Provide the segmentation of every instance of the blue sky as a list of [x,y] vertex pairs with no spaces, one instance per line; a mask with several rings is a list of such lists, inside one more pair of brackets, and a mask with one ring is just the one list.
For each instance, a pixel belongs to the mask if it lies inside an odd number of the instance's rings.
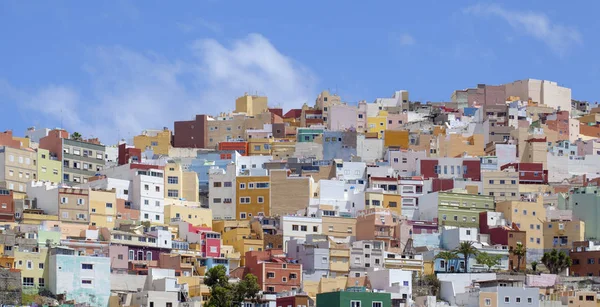
[[447,101],[453,91],[481,83],[498,84],[526,78],[548,79],[572,88],[574,98],[595,101],[600,69],[597,58],[599,22],[594,14],[600,7],[600,2],[584,1],[568,4],[563,1],[505,1],[501,4],[472,1],[212,1],[152,1],[40,2],[0,1],[0,104],[5,112],[0,113],[0,130],[12,129],[16,135],[22,135],[26,126],[63,127],[71,131],[77,130],[87,137],[96,136],[109,145],[121,138],[129,138],[143,130],[172,125],[172,121],[190,119],[196,113],[215,113],[231,110],[234,99],[246,91],[268,95],[272,105],[287,108],[298,107],[305,102],[311,104],[322,89],[337,91],[344,101],[353,102],[390,96],[395,90],[408,89],[412,100]]

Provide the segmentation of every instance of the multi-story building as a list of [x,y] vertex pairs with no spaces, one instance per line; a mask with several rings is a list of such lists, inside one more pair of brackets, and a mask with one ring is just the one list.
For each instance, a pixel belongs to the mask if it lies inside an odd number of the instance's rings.
[[359,307],[363,306],[382,307],[391,307],[392,305],[391,293],[381,293],[369,292],[359,287],[352,291],[341,291],[322,293],[317,293],[317,303],[316,307],[343,306]]
[[235,186],[236,180],[236,175],[235,164],[228,164],[225,169],[217,168],[209,169],[209,175],[208,190],[209,194],[208,204],[213,213],[213,219],[227,219],[225,220],[237,219],[236,206],[237,202],[236,193],[237,187]]
[[424,179],[437,178],[441,178],[445,179],[450,178],[460,178],[468,180],[477,181],[481,181],[481,162],[479,158],[456,158],[452,157],[450,158],[434,158],[420,159],[420,162],[417,166],[417,174],[423,175]]
[[250,175],[246,176],[237,176],[235,181],[236,185],[236,198],[237,203],[236,208],[236,214],[238,220],[250,219],[254,216],[270,216],[271,205],[270,200],[271,191],[270,184],[270,177],[266,175]]
[[175,200],[183,199],[192,202],[199,202],[199,182],[197,174],[194,172],[184,170],[181,164],[170,160],[164,167],[165,173],[165,184],[164,195],[166,199],[177,199]]
[[249,116],[253,116],[261,113],[266,111],[268,107],[268,98],[265,96],[252,95],[248,95],[248,93],[243,94],[245,95],[236,99],[235,104],[236,108],[234,113],[244,113]]
[[495,171],[488,171],[482,172],[483,192],[484,195],[494,196],[496,201],[515,200],[520,200],[519,185],[520,181],[518,172],[513,168],[504,168],[503,170]]
[[360,241],[355,241],[351,243],[350,256],[350,277],[361,277],[366,276],[367,272],[372,268],[384,268],[385,250],[385,245],[383,241],[367,240],[362,240]]
[[384,208],[394,212],[398,215],[402,215],[401,208],[402,200],[400,194],[387,192],[382,189],[368,189],[365,193],[365,209],[371,209]]
[[48,265],[49,289],[54,295],[65,294],[67,300],[74,300],[80,303],[85,303],[96,306],[108,306],[111,286],[110,285],[110,258],[105,256],[96,255],[90,256],[84,256],[78,255],[74,249],[59,247],[51,248],[48,258]]
[[152,150],[154,154],[163,155],[169,155],[169,149],[171,146],[171,139],[172,135],[170,130],[166,128],[162,130],[144,130],[141,135],[134,136],[133,140],[134,144],[134,147],[142,151],[148,150]]
[[8,189],[0,188],[0,221],[5,222],[15,222],[15,203],[13,191]]
[[281,251],[273,250],[267,251],[250,251],[245,254],[246,272],[257,276],[258,282],[262,291],[269,292],[274,292],[297,291],[302,287],[302,264],[288,262],[284,255]]
[[521,100],[530,100],[539,104],[553,108],[560,111],[563,110],[567,111],[571,109],[571,89],[569,88],[559,86],[556,82],[544,80],[528,79],[520,80],[505,84],[506,92],[506,97],[511,96],[520,97]]
[[110,190],[89,189],[89,220],[92,226],[101,227],[105,227],[110,229],[114,228],[117,218],[117,201],[116,194],[114,189]]
[[55,183],[62,182],[62,162],[58,160],[56,156],[51,154],[47,149],[37,148],[37,168],[38,180],[42,181],[57,182]]
[[392,210],[378,208],[359,211],[357,215],[356,228],[356,240],[375,240],[384,241],[384,250],[399,252],[403,250],[409,237],[411,230],[409,224],[405,218],[396,214]]
[[569,197],[568,202],[559,204],[559,209],[563,209],[572,210],[573,217],[585,223],[585,230],[584,234],[586,239],[596,238],[600,238],[600,226],[597,222],[600,217],[599,207],[600,209],[600,188],[596,186],[589,186],[587,187],[575,187]]
[[544,247],[546,252],[553,250],[553,249],[562,250],[568,253],[572,248],[574,242],[585,241],[585,223],[582,221],[574,219],[576,220],[557,220],[545,221],[543,225]]
[[[490,241],[491,244],[496,245],[508,246],[509,251],[515,248],[520,244],[526,249],[528,241],[526,232],[517,228],[516,224],[508,224],[502,213],[498,212],[481,212],[479,222],[480,220],[479,229],[481,234],[489,235]],[[514,255],[513,253],[509,253],[508,264],[508,270],[514,270],[517,268],[519,260],[518,256]],[[524,270],[526,267],[526,259],[520,259],[521,262],[519,268]]]
[[52,286],[51,281],[49,278],[49,272],[48,249],[44,247],[38,248],[37,247],[31,248],[16,247],[15,245],[13,254],[15,263],[13,268],[21,270],[21,276],[22,280],[23,292],[28,293],[35,294],[41,289],[48,289]]
[[89,224],[90,220],[89,191],[88,189],[72,188],[58,188],[58,213],[60,221],[85,224]]
[[[105,146],[100,144],[97,140],[91,140],[85,141],[63,138],[58,141],[62,141],[62,158],[63,182],[76,184],[87,182],[88,178],[92,177],[103,170],[105,165],[104,155],[105,153]],[[53,154],[52,150],[50,150],[50,154]]]
[[527,262],[538,261],[543,256],[544,247],[544,231],[543,227],[546,220],[546,210],[544,207],[542,197],[528,201],[507,201],[496,203],[496,211],[502,213],[508,224],[512,224],[516,225],[517,229],[522,230],[526,232],[527,248]]
[[581,241],[577,242],[573,242],[569,255],[573,263],[569,269],[571,276],[600,276],[600,246],[591,241]]
[[164,215],[165,224],[177,221],[184,221],[192,224],[193,225],[205,225],[211,228],[212,224],[212,211],[206,208],[202,208],[198,202],[192,202],[177,200],[172,200],[168,199],[165,200]]
[[5,146],[0,146],[0,186],[18,193],[26,193],[27,183],[33,180],[37,180],[37,155],[35,151],[31,149],[22,149]]
[[540,298],[539,289],[535,287],[511,286],[481,286],[479,294],[479,306],[501,306],[505,305],[516,306],[540,306]]
[[419,209],[420,219],[431,221],[437,219],[438,223],[443,226],[479,227],[479,212],[494,211],[494,196],[470,194],[463,190],[461,191],[445,192],[437,192],[424,195],[420,199]]
[[311,217],[295,216],[282,216],[281,219],[281,228],[283,232],[284,251],[288,251],[288,242],[293,239],[298,239],[298,242],[302,242],[306,240],[306,236],[312,234],[322,234],[322,218]]
[[270,215],[279,215],[292,214],[306,208],[310,201],[312,188],[315,182],[313,178],[311,177],[292,176],[287,170],[271,170],[269,175],[270,187]]

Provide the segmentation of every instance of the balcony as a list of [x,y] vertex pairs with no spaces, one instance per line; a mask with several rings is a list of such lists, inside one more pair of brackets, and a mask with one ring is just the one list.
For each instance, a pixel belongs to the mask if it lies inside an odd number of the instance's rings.
[[390,230],[386,231],[375,231],[374,234],[376,238],[393,238],[393,232]]
[[350,251],[347,249],[330,249],[330,257],[342,257],[349,258],[350,256]]

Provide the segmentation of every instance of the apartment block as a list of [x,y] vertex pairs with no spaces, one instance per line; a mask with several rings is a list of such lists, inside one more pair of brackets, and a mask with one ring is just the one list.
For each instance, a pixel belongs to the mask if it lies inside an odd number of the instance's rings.
[[479,214],[482,212],[494,211],[494,197],[486,195],[467,194],[465,190],[452,192],[437,192],[428,194],[421,197],[419,207],[420,219],[430,221],[437,219],[438,223],[443,226],[475,227],[479,227]]
[[166,128],[162,130],[144,130],[141,135],[134,136],[133,141],[134,147],[142,151],[148,150],[152,150],[154,154],[163,155],[168,155],[171,145],[171,141],[172,135],[170,130]]
[[270,216],[271,204],[271,199],[270,176],[236,176],[236,199],[237,197],[236,213],[237,219],[245,220],[246,219],[250,219],[254,216]]
[[545,246],[544,245],[544,231],[543,227],[546,220],[546,210],[544,207],[542,197],[528,201],[507,201],[496,203],[496,211],[502,213],[507,222],[507,223],[516,225],[517,229],[525,231],[527,238],[527,250],[528,248],[527,259],[528,262],[536,260],[537,262],[542,257]]
[[105,227],[110,229],[114,228],[117,218],[117,200],[115,190],[109,190],[89,189],[89,193],[88,197],[89,201],[89,221],[92,226],[101,227]]
[[556,249],[565,251],[567,253],[572,249],[574,241],[575,242],[585,241],[585,224],[583,221],[575,220],[552,220],[544,222],[543,228],[544,244],[544,248],[546,252]]
[[257,276],[261,290],[267,292],[275,292],[298,291],[302,286],[302,265],[288,262],[283,256],[283,254],[279,254],[277,250],[270,250],[268,251],[253,251],[245,253],[246,263],[246,272]]
[[62,162],[58,160],[57,156],[49,152],[49,150],[39,148],[36,150],[37,154],[37,168],[38,180],[42,181],[57,182],[55,183],[62,182]]
[[[63,138],[59,140],[62,141],[62,165],[63,175],[62,182],[74,184],[87,182],[89,178],[100,172],[104,169],[105,163],[104,157],[105,153],[105,146],[94,140],[84,141]],[[54,153],[49,148],[50,154]],[[51,138],[50,134],[47,138]],[[56,158],[60,158],[58,154]]]
[[66,222],[86,224],[90,224],[90,214],[89,191],[88,189],[69,188],[58,188],[59,220],[62,222]]
[[0,189],[0,221],[5,222],[15,222],[15,203],[13,191],[8,189]]
[[177,200],[181,199],[192,202],[199,202],[199,182],[197,174],[191,171],[185,171],[180,163],[178,163],[171,161],[166,164],[164,168],[165,172],[165,188],[164,195],[166,199],[172,199]]
[[506,168],[499,171],[488,171],[482,172],[483,192],[484,195],[494,196],[496,201],[516,200],[520,200],[519,185],[520,181],[518,172],[513,168]]
[[236,182],[236,175],[235,164],[228,164],[225,169],[217,168],[209,170],[209,178],[208,187],[209,197],[208,204],[213,213],[213,219],[223,219],[227,220],[236,219],[237,215],[237,202],[236,193],[237,189]]
[[311,177],[292,176],[287,170],[271,170],[269,175],[270,187],[270,215],[279,215],[292,214],[306,208],[310,201],[312,188],[314,184],[314,179]]
[[37,180],[37,153],[31,149],[19,149],[6,146],[2,146],[0,149],[0,186],[18,193],[26,193],[27,183],[33,180]]
[[235,104],[236,108],[234,113],[244,113],[249,116],[253,116],[262,113],[268,109],[268,98],[265,96],[252,95],[248,95],[248,93],[243,94],[245,95],[236,99]]
[[600,276],[600,246],[591,241],[581,241],[579,242],[573,242],[573,246],[569,254],[572,261],[572,265],[569,270],[572,276]]

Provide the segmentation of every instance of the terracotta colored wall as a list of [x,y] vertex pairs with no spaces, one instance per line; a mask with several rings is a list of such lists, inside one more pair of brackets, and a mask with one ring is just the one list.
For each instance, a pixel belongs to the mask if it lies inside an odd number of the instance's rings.
[[208,115],[196,115],[195,119],[190,121],[179,121],[174,123],[173,147],[196,148],[205,148],[207,145],[207,139]]

